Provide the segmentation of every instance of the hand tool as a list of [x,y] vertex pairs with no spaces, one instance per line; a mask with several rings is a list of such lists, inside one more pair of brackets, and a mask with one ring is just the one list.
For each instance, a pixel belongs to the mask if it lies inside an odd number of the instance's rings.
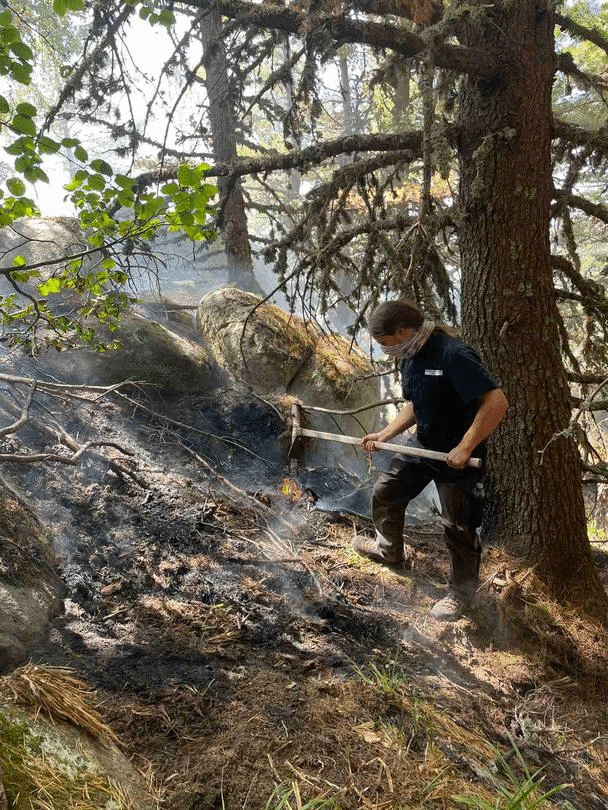
[[[430,450],[425,448],[375,441],[374,443],[376,448],[382,450],[386,450],[407,455],[447,462],[448,453]],[[363,449],[361,442],[361,438],[339,434],[325,432],[298,427],[296,427],[292,435],[294,438],[298,436],[316,438],[329,441],[335,441],[348,444],[358,445]],[[482,464],[481,459],[472,457],[467,462],[467,466],[479,468]]]

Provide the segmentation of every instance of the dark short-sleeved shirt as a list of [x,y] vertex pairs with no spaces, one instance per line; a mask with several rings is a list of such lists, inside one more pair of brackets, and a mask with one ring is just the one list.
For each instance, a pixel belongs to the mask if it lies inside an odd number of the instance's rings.
[[[401,366],[401,379],[404,398],[412,402],[416,419],[418,441],[426,448],[448,452],[458,444],[472,423],[479,407],[479,398],[484,394],[499,387],[496,381],[485,367],[476,351],[466,344],[441,332],[434,332],[419,352],[412,358],[403,360]],[[482,444],[476,453],[483,450]]]

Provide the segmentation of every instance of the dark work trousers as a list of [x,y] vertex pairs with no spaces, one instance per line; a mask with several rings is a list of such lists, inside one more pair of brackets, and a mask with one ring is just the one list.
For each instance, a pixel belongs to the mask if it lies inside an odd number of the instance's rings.
[[483,474],[480,469],[468,467],[462,470],[455,470],[440,462],[398,454],[392,458],[388,471],[380,475],[374,487],[372,502],[372,517],[376,531],[377,549],[389,562],[402,557],[405,511],[408,503],[415,497],[433,480],[436,484],[441,504],[441,517],[445,538],[451,561],[451,569],[449,583],[450,590],[468,600],[473,598],[478,583],[481,552],[477,529],[481,525],[483,513]]

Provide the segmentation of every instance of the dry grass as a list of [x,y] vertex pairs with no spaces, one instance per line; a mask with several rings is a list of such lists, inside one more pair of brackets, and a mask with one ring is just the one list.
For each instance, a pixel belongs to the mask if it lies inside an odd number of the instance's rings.
[[240,634],[234,618],[224,605],[218,604],[210,606],[196,602],[172,599],[167,597],[150,597],[142,598],[133,611],[137,621],[145,625],[152,626],[166,637],[174,639],[175,643],[206,654],[220,654],[239,639]]
[[19,739],[19,728],[12,727],[9,741],[3,737],[0,753],[5,790],[10,807],[27,807],[33,810],[98,810],[105,807],[111,807],[115,810],[136,810],[135,805],[119,785],[101,774],[80,770],[76,773],[69,773],[54,762],[50,762],[27,736],[23,729]]
[[66,668],[46,666],[39,666],[29,663],[0,678],[0,696],[11,699],[18,704],[35,708],[35,714],[41,712],[50,719],[65,721],[87,732],[93,737],[118,742],[117,737],[111,728],[103,722],[97,710],[91,705],[94,701],[94,695],[83,682],[74,676],[74,671]]
[[[487,626],[459,624],[447,629],[424,625],[425,604],[407,615],[417,626],[427,646],[390,650],[369,648],[358,674],[350,662],[345,678],[320,664],[324,637],[301,616],[288,632],[302,643],[304,650],[247,646],[247,636],[230,636],[240,627],[234,608],[156,598],[143,600],[137,607],[141,620],[151,625],[155,636],[175,644],[208,644],[228,678],[199,690],[181,684],[119,705],[108,695],[107,710],[113,725],[131,744],[132,753],[146,759],[163,795],[161,806],[167,810],[221,807],[237,810],[456,810],[464,806],[497,810],[567,808],[566,795],[576,810],[591,810],[590,795],[608,803],[608,721],[605,708],[607,638],[603,632],[546,599],[532,575],[518,574],[513,562],[492,551],[490,570],[502,564],[514,569],[519,589],[507,591],[509,579],[491,584],[479,596],[486,606],[500,602],[505,644],[499,644]],[[324,547],[291,547],[283,537],[280,544],[259,527],[246,556],[290,557],[295,555],[331,595],[334,576],[339,576],[349,606],[362,594],[368,613],[385,586],[394,600],[408,602],[412,577],[399,579],[353,563],[347,580],[344,571],[351,525],[330,525]],[[469,690],[439,674],[422,678],[416,666],[428,648],[431,661],[453,661],[472,674]],[[251,606],[280,604],[251,568],[245,568],[240,583]],[[436,578],[437,549],[428,541],[412,576],[423,573]],[[238,664],[231,664],[233,641],[239,644]],[[555,798],[542,796],[553,787],[566,792]],[[387,609],[378,609],[378,621],[389,621]],[[467,661],[476,658],[478,667],[469,671]],[[238,532],[243,533],[243,514],[239,515]],[[167,749],[175,753],[167,762]]]

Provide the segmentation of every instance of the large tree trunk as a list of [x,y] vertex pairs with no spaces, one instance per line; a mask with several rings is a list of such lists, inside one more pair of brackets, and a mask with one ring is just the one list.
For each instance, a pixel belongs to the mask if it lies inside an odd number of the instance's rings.
[[568,386],[561,356],[556,302],[553,290],[549,237],[549,215],[552,190],[551,163],[551,91],[555,64],[552,14],[541,0],[521,0],[494,14],[470,15],[465,44],[495,53],[500,61],[500,75],[493,83],[465,78],[461,119],[462,131],[460,143],[461,185],[462,318],[465,336],[482,349],[485,360],[503,385],[511,407],[491,443],[488,478],[492,509],[484,528],[488,534],[535,564],[535,571],[556,598],[583,608],[589,613],[606,621],[607,601],[592,560],[586,529],[578,449],[572,437],[559,435],[568,425],[571,413]]
[[[217,162],[234,162],[237,157],[237,148],[234,117],[230,96],[228,75],[220,14],[212,9],[202,17],[200,29],[205,61],[206,76],[205,81],[209,104],[209,114],[214,157]],[[220,229],[223,235],[228,269],[228,281],[243,290],[259,294],[263,293],[255,278],[249,240],[247,220],[240,177],[218,179],[218,187],[220,194]]]

